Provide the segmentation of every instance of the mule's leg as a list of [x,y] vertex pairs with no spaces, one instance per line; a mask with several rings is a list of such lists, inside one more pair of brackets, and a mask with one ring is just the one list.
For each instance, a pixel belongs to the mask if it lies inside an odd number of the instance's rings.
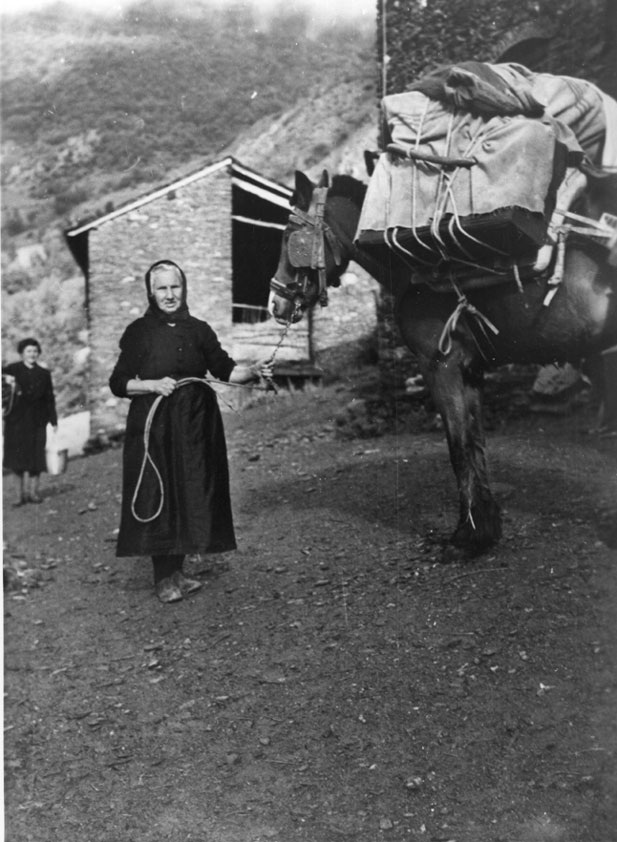
[[459,523],[450,541],[471,555],[478,554],[498,541],[501,536],[501,520],[499,508],[492,495],[489,485],[482,414],[483,371],[480,350],[470,333],[461,325],[451,337],[451,345],[446,355],[439,351],[440,341],[444,327],[456,303],[446,296],[432,293],[425,289],[414,291],[409,289],[397,302],[400,330],[405,340],[417,357],[419,365],[444,424],[449,448],[450,459],[455,473],[459,493],[460,509]]
[[499,506],[494,499],[489,484],[482,413],[482,397],[483,375],[480,369],[473,366],[465,350],[455,344],[447,358],[437,354],[430,362],[421,365],[433,399],[442,417],[448,442],[450,458],[455,474],[459,492],[460,512],[458,525],[451,538],[452,543],[472,555],[480,553],[498,541],[501,536],[501,519]]

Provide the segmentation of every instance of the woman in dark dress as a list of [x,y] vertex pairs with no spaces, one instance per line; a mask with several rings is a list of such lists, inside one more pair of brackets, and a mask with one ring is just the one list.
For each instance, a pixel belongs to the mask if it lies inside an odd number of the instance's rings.
[[22,359],[3,368],[3,380],[14,388],[15,396],[10,413],[5,417],[4,440],[4,467],[14,472],[19,477],[19,497],[14,505],[20,506],[29,502],[42,503],[39,492],[40,474],[46,470],[46,427],[49,422],[57,431],[57,416],[51,375],[49,371],[36,363],[42,350],[39,342],[33,338],[26,338],[19,343],[17,350]]
[[[269,366],[239,366],[223,349],[209,324],[190,315],[186,300],[186,278],[179,265],[166,260],[154,263],[145,275],[149,306],[144,316],[129,324],[120,341],[121,352],[109,382],[114,395],[131,398],[124,443],[122,513],[116,553],[119,557],[148,555],[152,556],[156,594],[162,602],[175,602],[201,586],[201,582],[184,577],[181,567],[186,554],[224,552],[236,548],[229,491],[229,479],[224,431],[215,393],[202,381],[207,372],[224,382],[247,383],[271,372]],[[199,382],[178,383],[185,378],[199,378]]]

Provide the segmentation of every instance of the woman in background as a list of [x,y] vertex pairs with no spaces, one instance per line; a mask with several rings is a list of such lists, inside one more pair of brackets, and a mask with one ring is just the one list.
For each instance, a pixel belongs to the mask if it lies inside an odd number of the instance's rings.
[[14,397],[11,410],[5,417],[4,440],[4,467],[14,472],[19,477],[19,496],[14,505],[21,506],[27,503],[42,503],[39,491],[40,474],[46,470],[46,428],[49,423],[57,432],[57,418],[51,374],[48,370],[38,365],[37,361],[41,353],[41,346],[36,339],[29,337],[20,342],[17,349],[22,359],[3,368],[3,380],[14,388]]

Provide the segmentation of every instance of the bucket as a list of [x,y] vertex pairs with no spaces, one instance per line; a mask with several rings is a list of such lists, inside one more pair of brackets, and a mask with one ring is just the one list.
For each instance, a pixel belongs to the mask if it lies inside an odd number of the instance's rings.
[[68,459],[68,449],[63,449],[55,450],[46,450],[46,458],[47,470],[50,475],[58,475],[62,474],[66,471]]

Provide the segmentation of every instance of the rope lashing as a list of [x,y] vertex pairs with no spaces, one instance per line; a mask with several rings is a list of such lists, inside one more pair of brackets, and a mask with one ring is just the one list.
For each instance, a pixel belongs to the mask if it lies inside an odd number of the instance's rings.
[[460,295],[457,305],[445,324],[440,337],[438,345],[440,351],[445,357],[452,351],[452,335],[456,329],[459,319],[464,312],[477,320],[482,329],[486,334],[486,329],[490,330],[496,336],[499,332],[495,325],[474,306],[467,299],[464,295]]
[[543,301],[543,306],[548,307],[552,301],[560,286],[563,280],[565,267],[566,243],[568,232],[567,228],[563,227],[557,231],[557,239],[555,264],[551,278],[548,281],[548,291]]
[[[410,148],[406,145],[393,143],[387,145],[386,151],[395,156],[410,160],[416,165],[411,168],[412,178],[411,190],[412,212],[412,222],[410,230],[417,246],[429,252],[442,263],[454,262],[463,265],[471,265],[472,256],[463,245],[463,240],[480,246],[502,257],[508,253],[472,235],[462,224],[456,204],[453,183],[463,170],[469,169],[477,163],[477,158],[471,154],[484,137],[482,129],[472,138],[461,156],[435,155],[423,151],[419,148],[422,135],[422,129],[426,111],[426,107],[416,131],[415,147]],[[418,164],[438,169],[434,211],[429,226],[431,245],[420,238],[417,231],[416,200],[418,177]],[[389,243],[387,230],[383,234],[387,245],[417,262],[434,267],[435,263],[425,259],[403,247],[393,233]],[[455,117],[454,112],[449,119],[446,141],[446,154],[451,149],[453,136],[456,130],[454,125]],[[452,244],[469,260],[450,254]],[[446,243],[442,235],[447,231],[452,242]],[[484,271],[492,271],[490,266],[477,266]]]
[[[563,280],[565,268],[566,244],[567,237],[571,234],[575,234],[585,237],[610,249],[617,240],[617,218],[609,214],[603,214],[601,218],[597,220],[557,208],[553,214],[563,217],[564,221],[556,230],[556,258],[553,273],[548,282],[548,290],[543,302],[543,306],[549,306]],[[581,223],[584,227],[573,225],[570,221]]]

